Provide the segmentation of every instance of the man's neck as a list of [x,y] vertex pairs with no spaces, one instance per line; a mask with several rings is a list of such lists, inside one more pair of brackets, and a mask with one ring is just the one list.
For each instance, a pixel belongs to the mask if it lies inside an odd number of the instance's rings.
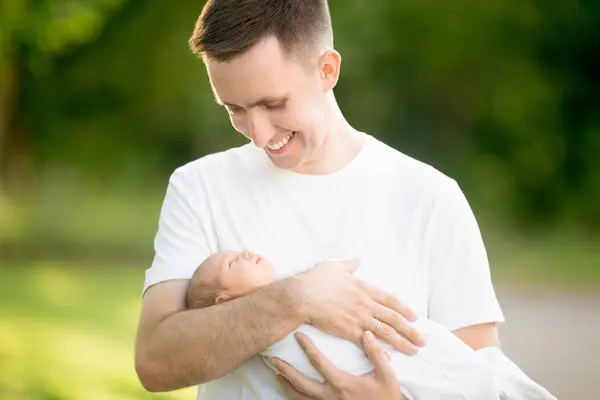
[[345,119],[341,116],[328,135],[318,152],[313,155],[313,159],[305,163],[299,168],[293,171],[302,174],[324,175],[334,173],[342,169],[346,166],[357,156],[361,149],[363,144],[365,135],[351,127]]

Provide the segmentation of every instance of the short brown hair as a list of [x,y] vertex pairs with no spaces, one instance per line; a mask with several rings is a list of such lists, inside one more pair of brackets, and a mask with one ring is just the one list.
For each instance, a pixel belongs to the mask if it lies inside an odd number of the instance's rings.
[[271,36],[276,38],[288,56],[299,51],[312,51],[326,35],[328,40],[332,41],[332,29],[327,0],[208,0],[204,7],[189,41],[192,52],[203,57],[221,62],[230,60],[246,52],[261,40]]

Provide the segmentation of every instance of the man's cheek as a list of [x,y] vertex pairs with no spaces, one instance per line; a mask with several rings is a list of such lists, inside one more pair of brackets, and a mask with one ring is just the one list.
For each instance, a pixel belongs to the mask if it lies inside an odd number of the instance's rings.
[[288,132],[295,131],[301,131],[300,119],[296,118],[292,113],[283,113],[272,119],[273,125],[279,128],[284,131]]

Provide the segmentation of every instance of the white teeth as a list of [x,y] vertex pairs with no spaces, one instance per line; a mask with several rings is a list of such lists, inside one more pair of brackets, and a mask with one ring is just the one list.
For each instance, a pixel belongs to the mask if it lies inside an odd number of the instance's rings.
[[287,144],[290,139],[294,134],[296,132],[292,132],[285,137],[279,142],[274,144],[267,144],[267,147],[272,150],[278,150]]

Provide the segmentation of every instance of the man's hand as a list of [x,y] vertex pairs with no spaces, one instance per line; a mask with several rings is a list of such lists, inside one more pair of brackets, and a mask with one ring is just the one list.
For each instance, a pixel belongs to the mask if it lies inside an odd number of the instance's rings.
[[325,379],[325,383],[321,384],[306,377],[286,363],[278,359],[270,360],[283,375],[278,375],[277,379],[294,400],[363,400],[368,398],[382,400],[401,400],[403,397],[400,390],[400,384],[387,359],[386,354],[377,344],[375,338],[369,330],[363,336],[363,347],[367,356],[374,366],[374,371],[359,377],[348,374],[337,368],[326,358],[322,355],[306,335],[296,333],[296,338],[314,367],[318,370]]
[[351,341],[360,346],[363,332],[370,330],[377,336],[405,354],[416,354],[417,347],[424,344],[419,334],[406,320],[414,321],[416,317],[410,308],[400,303],[394,296],[358,279],[351,274],[359,267],[356,261],[350,262],[324,262],[307,271],[296,276],[295,279],[299,282],[302,313],[306,322],[325,332]]

